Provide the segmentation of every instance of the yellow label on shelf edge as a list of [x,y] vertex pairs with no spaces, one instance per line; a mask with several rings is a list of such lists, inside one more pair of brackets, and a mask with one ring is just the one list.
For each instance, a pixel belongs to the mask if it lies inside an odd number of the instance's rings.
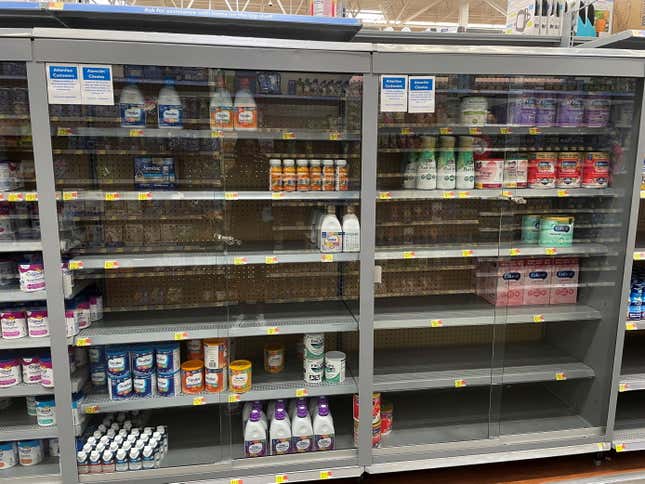
[[445,135],[453,134],[451,133],[453,132],[452,128],[446,127],[442,127],[444,128],[439,128],[439,130],[440,134]]
[[282,135],[282,139],[285,140],[291,140],[296,138],[296,137],[295,133],[291,132],[283,132]]
[[274,335],[279,334],[279,328],[277,327],[268,327],[266,331],[267,335]]
[[265,259],[265,264],[277,264],[279,261],[278,257],[276,256],[266,256]]
[[120,199],[120,193],[118,192],[106,192],[104,195],[104,199],[107,201],[116,201]]
[[273,199],[280,199],[284,198],[284,192],[272,192],[271,197]]
[[558,381],[563,381],[567,379],[566,374],[563,372],[557,372],[555,375],[555,380]]
[[645,252],[634,252],[633,260],[641,260],[645,259]]
[[414,251],[404,251],[402,255],[404,259],[409,259],[416,258],[416,252]]
[[636,324],[632,322],[626,322],[626,330],[630,331],[635,330],[637,329]]
[[82,269],[84,265],[82,261],[70,261],[68,265],[69,269],[71,270],[75,270]]
[[140,137],[144,135],[144,130],[142,129],[130,129],[129,132],[129,136],[132,137]]
[[152,199],[152,193],[150,192],[141,192],[139,193],[138,194],[138,200],[143,201]]
[[444,199],[450,199],[455,198],[455,192],[453,191],[444,191],[442,195]]
[[94,414],[99,413],[99,406],[97,405],[93,405],[91,406],[85,407],[85,409],[84,413],[87,414]]
[[401,128],[401,134],[404,135],[408,135],[412,134],[412,132],[410,128],[404,127],[405,128]]
[[330,471],[320,471],[320,472],[319,476],[321,480],[325,480],[331,478],[332,476],[332,472]]
[[115,269],[119,268],[119,262],[115,260],[106,260],[108,261],[104,261],[104,269]]
[[541,133],[540,129],[536,127],[533,127],[528,129],[528,133],[531,135],[536,135]]
[[472,128],[469,128],[469,134],[472,135],[478,135],[482,133],[482,132],[481,128],[474,127],[470,127]]
[[615,445],[615,448],[616,452],[623,452],[625,449],[625,444],[621,443],[619,443]]
[[569,195],[569,191],[565,189],[561,189],[557,190],[557,196],[560,197],[568,197]]
[[75,344],[77,347],[90,346],[91,346],[91,338],[87,337],[82,337],[84,338],[78,338],[76,339]]
[[300,388],[295,390],[295,396],[298,397],[303,397],[308,395],[308,390],[304,388]]
[[192,404],[195,405],[203,405],[206,403],[205,398],[204,396],[196,396],[198,397],[194,397],[193,400]]
[[461,388],[466,387],[466,381],[463,379],[456,379],[454,382],[455,389],[456,388]]
[[228,403],[235,403],[240,401],[241,397],[239,394],[232,394],[228,396]]
[[544,322],[544,315],[542,314],[537,314],[533,316],[533,322],[538,323]]
[[341,138],[341,134],[338,132],[330,132],[329,135],[329,140],[334,141],[340,140]]
[[62,196],[64,201],[76,200],[78,197],[78,192],[74,191],[72,192],[63,192],[63,194]]
[[392,197],[391,192],[380,192],[379,195],[379,199],[382,200],[390,200]]
[[513,131],[510,128],[506,127],[501,127],[499,130],[500,134],[509,134]]
[[235,200],[239,199],[239,193],[237,192],[225,192],[224,195],[225,200]]
[[334,257],[333,254],[321,254],[321,261],[324,262],[332,262],[334,261]]
[[188,339],[188,332],[175,332],[173,336],[174,340],[183,340]]
[[243,265],[247,264],[248,260],[247,257],[234,257],[233,262],[234,265]]
[[458,198],[464,199],[465,198],[469,198],[470,196],[471,195],[469,191],[461,191],[459,192],[458,193]]
[[15,193],[9,193],[7,199],[10,202],[18,202],[23,200],[23,194],[18,192],[13,192]]
[[25,193],[25,200],[28,202],[33,202],[38,201],[38,194],[35,192],[28,192],[30,193]]
[[462,257],[472,257],[474,253],[473,250],[469,249],[465,249],[463,250],[462,251]]
[[431,327],[440,327],[443,325],[443,321],[440,319],[432,319],[430,323]]
[[510,251],[510,255],[512,256],[516,256],[520,255],[520,249],[516,248],[511,248]]
[[229,482],[229,484],[243,484],[243,480],[241,479],[231,479]]
[[546,255],[556,255],[557,253],[557,249],[555,248],[545,248],[544,251]]
[[629,385],[625,383],[620,383],[619,386],[619,392],[624,392],[628,390],[629,389]]
[[282,484],[286,482],[288,482],[288,478],[286,474],[279,474],[275,476],[275,484]]

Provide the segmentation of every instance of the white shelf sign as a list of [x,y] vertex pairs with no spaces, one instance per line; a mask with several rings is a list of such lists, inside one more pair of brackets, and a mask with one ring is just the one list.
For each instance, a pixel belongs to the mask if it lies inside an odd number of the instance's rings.
[[407,112],[407,103],[408,97],[407,93],[408,89],[408,75],[381,75],[380,112]]
[[435,110],[435,76],[410,76],[409,79],[408,106],[408,113],[433,113]]
[[82,100],[78,65],[74,64],[52,64],[48,63],[46,66],[46,72],[48,95],[49,104],[81,104]]
[[112,78],[112,67],[109,65],[81,65],[81,90],[82,104],[95,105],[114,105],[114,96]]

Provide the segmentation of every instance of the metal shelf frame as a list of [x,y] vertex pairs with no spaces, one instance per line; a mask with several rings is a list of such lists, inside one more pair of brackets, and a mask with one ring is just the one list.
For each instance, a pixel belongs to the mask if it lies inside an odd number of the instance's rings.
[[[1,60],[22,61],[27,65],[31,127],[0,129],[0,135],[32,136],[36,172],[37,196],[26,194],[8,201],[38,202],[47,290],[41,294],[21,297],[46,300],[51,321],[64,321],[65,300],[59,269],[61,260],[57,200],[106,200],[106,191],[56,191],[51,137],[83,136],[248,138],[361,142],[361,191],[308,194],[274,194],[270,192],[177,191],[167,192],[123,191],[109,200],[260,200],[275,201],[360,200],[361,252],[325,255],[309,250],[141,254],[81,255],[70,261],[76,270],[108,270],[157,266],[224,265],[359,261],[360,265],[360,298],[356,308],[346,311],[316,309],[317,319],[306,320],[296,311],[258,322],[251,318],[234,325],[222,319],[193,314],[171,328],[161,316],[137,324],[134,317],[109,318],[78,335],[76,345],[109,344],[137,340],[175,339],[175,333],[197,338],[225,333],[230,336],[255,336],[315,331],[358,333],[357,372],[351,373],[344,385],[305,387],[300,377],[291,374],[271,382],[259,381],[252,391],[239,397],[239,401],[294,396],[306,388],[308,395],[359,393],[361,415],[370,415],[372,391],[391,389],[379,376],[374,353],[375,330],[432,326],[433,319],[442,322],[437,326],[516,325],[539,323],[556,326],[572,337],[582,324],[603,329],[592,352],[604,354],[603,367],[579,352],[568,356],[556,351],[541,359],[515,361],[509,348],[507,373],[484,375],[481,388],[509,383],[527,385],[584,385],[602,380],[612,387],[598,427],[579,412],[564,413],[548,422],[566,424],[566,430],[542,433],[532,427],[540,419],[515,418],[513,436],[490,435],[484,439],[473,438],[451,443],[372,449],[370,419],[359,422],[359,448],[327,456],[323,454],[213,465],[168,468],[129,476],[148,484],[182,480],[185,475],[225,482],[241,477],[246,482],[269,482],[287,468],[289,483],[321,477],[320,471],[331,472],[327,477],[347,477],[372,472],[459,465],[608,450],[615,425],[621,359],[626,327],[626,301],[613,302],[610,308],[596,308],[591,300],[577,305],[517,308],[505,319],[490,319],[494,311],[472,305],[452,311],[425,306],[382,311],[374,296],[375,261],[422,258],[470,257],[563,256],[614,257],[621,289],[629,286],[629,269],[634,252],[639,189],[636,183],[627,189],[587,190],[432,191],[381,191],[376,188],[379,134],[529,135],[606,134],[609,128],[538,128],[523,126],[449,126],[433,128],[388,126],[378,132],[379,78],[380,74],[489,74],[606,76],[608,72],[641,79],[636,102],[642,106],[643,57],[632,51],[581,49],[573,50],[475,46],[422,46],[273,40],[156,33],[65,30],[36,28],[19,33],[0,30]],[[363,79],[361,132],[314,130],[261,130],[251,133],[119,128],[84,128],[50,125],[45,68],[46,62],[221,67],[233,69],[361,74]],[[625,254],[593,241],[563,248],[500,244],[376,248],[376,203],[410,199],[508,198],[512,197],[539,198],[564,197],[612,197],[630,204]],[[49,339],[54,367],[57,427],[42,431],[26,425],[11,439],[49,435],[60,438],[62,483],[79,483],[75,455],[75,433],[71,411],[71,392],[79,387],[69,375],[68,344],[63,325],[54,325]],[[226,393],[109,402],[104,395],[90,395],[82,405],[86,412],[228,403],[231,395]],[[453,370],[449,377],[436,373],[414,381],[418,390],[449,388]],[[645,110],[641,109],[638,127],[631,127],[639,137],[638,153],[626,169],[645,153]],[[107,482],[119,476],[82,476],[81,482]],[[461,365],[454,372],[473,371],[474,387],[483,365],[467,368]],[[19,293],[0,293],[2,301],[18,301]]]

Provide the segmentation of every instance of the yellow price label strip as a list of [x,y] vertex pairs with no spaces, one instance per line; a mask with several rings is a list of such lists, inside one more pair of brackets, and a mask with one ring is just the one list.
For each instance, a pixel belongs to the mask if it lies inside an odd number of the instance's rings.
[[23,194],[19,192],[15,192],[13,193],[9,193],[7,199],[10,202],[19,202],[23,201]]
[[87,337],[83,337],[81,338],[77,338],[75,342],[75,345],[78,347],[90,346],[92,345],[92,341],[91,338]]
[[544,322],[545,319],[543,314],[535,314],[533,317],[533,322],[538,323]]
[[[597,443],[597,447],[599,451],[604,451],[605,449],[605,444],[603,443]],[[606,449],[609,450],[609,448]]]
[[151,192],[139,192],[137,196],[138,200],[143,201],[152,200],[153,197]]
[[119,267],[119,262],[115,260],[109,260],[104,262],[104,269],[118,269]]
[[239,193],[237,192],[225,192],[224,195],[224,199],[227,200],[238,200],[239,198]]
[[106,192],[104,195],[105,202],[106,201],[118,201],[120,198],[120,193],[118,192]]
[[474,254],[473,250],[469,249],[465,249],[463,250],[462,251],[462,257],[472,257]]
[[238,394],[232,394],[228,396],[228,403],[235,403],[240,401],[241,400],[241,396]]
[[64,8],[64,2],[48,2],[48,7],[46,7],[50,10],[63,10]]
[[175,332],[173,336],[173,339],[177,341],[185,340],[188,339],[189,335],[188,332],[184,332]]
[[192,404],[195,405],[205,405],[206,403],[205,397],[203,396],[196,396],[198,397],[194,397],[193,400]]
[[277,264],[279,261],[278,257],[276,256],[266,256],[265,259],[265,264]]
[[308,395],[308,390],[304,388],[300,388],[295,390],[295,396],[298,397],[304,397]]
[[557,249],[555,248],[545,248],[544,251],[546,255],[556,255],[557,253]]
[[392,195],[391,192],[380,192],[379,195],[379,199],[382,200],[388,200],[392,199]]
[[634,252],[633,260],[641,260],[645,259],[645,252]]
[[443,321],[440,319],[434,319],[430,321],[431,328],[432,327],[442,327],[443,325]]
[[617,443],[615,446],[616,453],[617,452],[622,452],[626,450],[626,448],[625,444],[621,443]]
[[528,129],[528,133],[531,135],[537,135],[541,133],[540,129],[536,127],[532,127]]
[[234,257],[233,262],[234,265],[244,265],[248,263],[248,261],[247,257]]
[[444,191],[442,195],[444,199],[451,199],[455,198],[455,192],[451,191]]
[[563,381],[567,379],[566,374],[563,372],[559,372],[555,374],[555,380],[558,381]]
[[512,192],[508,190],[504,190],[503,192],[502,190],[502,196],[508,198],[513,196],[513,194]]
[[81,261],[70,261],[68,265],[69,269],[72,270],[76,270],[83,269],[84,265],[85,264]]
[[324,480],[332,478],[332,472],[330,471],[320,471],[320,472],[319,476],[320,480]]
[[285,140],[292,140],[296,139],[296,136],[294,132],[293,132],[287,131],[289,132],[283,132],[282,135],[282,139]]
[[142,137],[144,134],[144,130],[142,129],[130,129],[129,132],[129,136],[132,137]]
[[334,257],[333,254],[321,254],[321,262],[332,262],[334,261]]
[[626,322],[626,330],[631,331],[636,330],[637,328],[636,324],[632,322]]
[[74,191],[72,192],[63,192],[62,196],[64,201],[78,200],[78,192]]
[[445,135],[453,134],[451,133],[453,132],[452,128],[446,127],[439,129],[440,134]]
[[463,379],[456,379],[454,382],[454,387],[457,388],[462,388],[467,386],[466,381]]
[[231,479],[229,482],[229,484],[243,484],[243,479]]
[[516,256],[520,255],[520,249],[518,248],[511,248],[510,251],[509,250],[511,256]]
[[499,128],[499,133],[503,135],[511,134],[512,132],[511,128],[506,127],[503,127]]
[[404,251],[402,255],[403,259],[412,259],[416,258],[416,252],[414,251]]
[[481,128],[476,127],[473,127],[469,128],[469,134],[472,135],[480,135],[482,132]]
[[328,138],[329,140],[333,141],[337,141],[341,139],[341,134],[338,132],[330,132]]
[[400,134],[403,135],[409,135],[413,133],[409,127],[403,127],[405,128],[401,128]]
[[35,192],[27,192],[29,193],[25,193],[25,201],[30,202],[34,202],[38,201],[38,194]]
[[271,197],[274,200],[278,200],[284,198],[285,196],[284,192],[272,192]]
[[641,190],[640,193],[640,197],[641,199],[645,198],[645,190]]
[[57,131],[57,136],[68,136],[73,134],[73,130],[70,128],[58,128]]
[[458,198],[463,199],[470,198],[471,194],[469,191],[461,191],[459,192],[458,193]]
[[224,131],[222,130],[212,130],[211,133],[211,138],[220,138],[224,137]]
[[87,414],[98,414],[100,409],[98,405],[91,405],[93,406],[89,406],[85,407],[84,413]]
[[279,334],[279,328],[277,327],[268,327],[266,331],[267,335],[274,335]]
[[568,190],[564,189],[560,189],[558,190],[557,191],[557,197],[567,197],[570,195]]
[[620,383],[619,386],[619,392],[624,392],[628,390],[629,389],[629,385],[625,383]]
[[275,484],[282,484],[288,482],[288,476],[285,474],[279,474],[275,476],[275,481],[274,479]]

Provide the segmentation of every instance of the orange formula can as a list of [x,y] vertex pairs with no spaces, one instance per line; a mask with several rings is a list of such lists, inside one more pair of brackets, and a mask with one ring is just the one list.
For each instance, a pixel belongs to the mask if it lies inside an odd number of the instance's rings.
[[282,372],[285,367],[285,353],[284,346],[279,344],[267,344],[264,348],[264,368],[267,373],[274,374]]
[[309,161],[310,169],[310,191],[322,191],[322,173],[321,164],[320,160],[315,160],[313,159]]
[[203,360],[203,355],[202,340],[198,339],[195,339],[186,341],[186,360]]
[[325,159],[327,160],[323,160],[322,177],[322,191],[335,191],[335,169],[333,160]]
[[205,391],[212,393],[218,393],[224,391],[227,385],[227,368],[221,368],[217,369],[205,368]]
[[227,340],[224,338],[212,338],[203,340],[204,367],[208,369],[218,369],[225,368],[227,364],[228,353],[227,348]]
[[[375,392],[372,396],[372,423],[381,422],[381,393]],[[354,393],[353,398],[353,418],[357,421],[359,418],[359,406],[360,408],[359,395]]]
[[182,392],[186,394],[194,394],[204,392],[203,363],[201,360],[190,360],[185,362],[181,366],[181,380]]

